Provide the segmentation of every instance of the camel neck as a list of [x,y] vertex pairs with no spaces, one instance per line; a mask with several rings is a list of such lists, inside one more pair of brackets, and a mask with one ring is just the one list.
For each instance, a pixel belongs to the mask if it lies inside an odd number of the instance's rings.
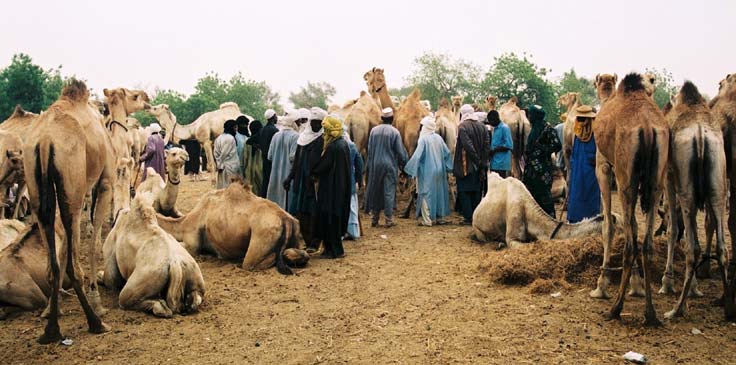
[[395,107],[389,95],[385,84],[383,87],[376,91],[382,108],[391,107],[389,108],[395,109]]
[[125,123],[126,120],[128,115],[124,107],[124,106],[119,103],[114,103],[109,106],[110,110],[110,114],[111,120],[116,121],[121,123]]

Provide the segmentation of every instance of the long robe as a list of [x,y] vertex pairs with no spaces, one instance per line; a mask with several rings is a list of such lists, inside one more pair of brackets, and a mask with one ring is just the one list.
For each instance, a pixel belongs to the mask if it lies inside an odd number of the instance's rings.
[[241,162],[244,169],[243,175],[245,182],[251,186],[251,191],[258,196],[263,182],[263,170],[261,153],[256,146],[248,145],[244,146],[243,158]]
[[213,151],[214,158],[218,173],[217,178],[216,188],[221,189],[227,187],[230,183],[232,178],[240,175],[240,162],[238,159],[236,147],[236,139],[231,135],[223,132],[215,141]]
[[200,170],[200,157],[201,147],[199,141],[195,140],[180,140],[186,151],[189,156],[189,160],[185,164],[185,174],[199,174]]
[[524,171],[523,182],[535,200],[546,213],[553,217],[555,216],[554,204],[551,195],[553,164],[551,154],[561,151],[561,144],[554,129],[550,127],[543,121],[539,121],[532,124],[532,130],[527,141],[525,155],[526,167]]
[[358,197],[356,187],[356,183],[362,180],[362,174],[364,166],[363,160],[355,144],[347,138],[346,141],[349,147],[350,155],[349,159],[350,163],[351,191],[350,214],[348,226],[348,233],[354,238],[359,238],[361,233],[360,230],[359,214]]
[[[411,176],[417,178],[417,203],[420,208],[425,201],[429,210],[429,218],[433,221],[450,214],[449,201],[449,187],[447,173],[452,171],[453,165],[452,156],[442,137],[435,133],[419,137],[417,148],[405,168],[405,172]],[[421,216],[421,209],[417,209],[417,217]]]
[[407,152],[403,144],[398,130],[389,124],[383,124],[372,128],[369,137],[366,168],[368,177],[365,197],[366,201],[365,208],[366,212],[377,212],[383,209],[387,217],[392,217],[395,200],[395,194],[399,168],[405,166],[407,159]]
[[334,256],[343,256],[342,238],[347,231],[350,212],[350,199],[351,195],[350,178],[349,147],[345,140],[340,137],[328,145],[319,161],[312,170],[310,175],[318,179],[317,207],[318,211],[318,220],[316,236],[323,240],[326,254]]
[[272,164],[270,179],[270,183],[267,189],[267,198],[280,206],[283,210],[289,210],[286,205],[287,197],[287,193],[292,194],[283,188],[283,183],[290,173],[295,155],[297,144],[298,133],[292,129],[285,128],[274,135],[269,148],[268,157]]
[[154,133],[149,136],[141,159],[144,163],[144,169],[141,182],[145,180],[147,176],[147,168],[150,167],[154,169],[162,178],[165,178],[165,162],[164,141],[158,133]]
[[245,135],[240,133],[236,133],[235,137],[237,144],[236,151],[237,149],[238,160],[241,161],[241,172],[244,172],[244,165],[242,164],[243,158],[243,152],[245,148],[247,141],[249,137]]
[[265,198],[266,196],[268,187],[270,183],[270,175],[272,167],[272,164],[268,157],[269,148],[274,135],[278,132],[278,130],[274,123],[268,123],[260,130],[257,143],[262,155],[263,173],[263,182],[260,189],[259,196]]
[[576,137],[574,138],[572,154],[570,162],[571,167],[570,176],[570,188],[568,204],[568,221],[571,223],[576,223],[584,219],[594,217],[600,214],[601,202],[601,195],[595,172],[596,158],[596,151],[595,138],[593,137],[587,142],[583,142]]

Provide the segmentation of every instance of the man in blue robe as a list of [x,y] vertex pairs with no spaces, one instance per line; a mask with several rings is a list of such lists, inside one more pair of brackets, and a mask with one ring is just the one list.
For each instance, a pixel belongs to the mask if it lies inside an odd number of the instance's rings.
[[596,165],[596,146],[592,126],[596,114],[590,106],[584,105],[576,109],[575,133],[573,143],[573,148],[570,163],[570,189],[568,205],[568,221],[573,224],[588,218],[594,217],[600,214],[601,204],[601,198],[599,186],[595,173]]
[[513,142],[510,130],[508,126],[500,120],[499,114],[496,110],[492,110],[487,115],[487,119],[489,123],[493,128],[493,133],[491,138],[490,155],[490,171],[495,172],[503,178],[508,177],[511,169],[511,160],[512,156]]

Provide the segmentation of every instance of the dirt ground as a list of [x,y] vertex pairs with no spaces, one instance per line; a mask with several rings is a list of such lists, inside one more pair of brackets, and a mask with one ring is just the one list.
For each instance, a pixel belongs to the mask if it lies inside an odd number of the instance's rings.
[[[718,280],[700,282],[706,297],[690,301],[688,316],[657,329],[642,328],[643,299],[628,298],[621,322],[603,320],[612,301],[590,299],[588,293],[594,283],[563,289],[560,297],[530,294],[529,288],[493,285],[480,268],[504,253],[495,251],[492,245],[479,245],[469,240],[470,228],[453,225],[428,228],[416,226],[415,220],[401,220],[394,228],[369,228],[368,217],[362,216],[366,235],[357,242],[345,242],[347,257],[337,260],[314,259],[294,277],[281,276],[274,269],[259,273],[243,272],[238,262],[225,262],[209,256],[197,256],[207,284],[205,304],[198,314],[165,319],[118,309],[116,295],[102,288],[103,302],[111,310],[103,319],[114,329],[105,335],[89,335],[81,309],[74,297],[63,298],[62,332],[74,341],[73,345],[40,346],[34,341],[42,333],[45,322],[35,313],[24,313],[0,324],[0,360],[6,364],[87,363],[180,364],[267,363],[623,363],[622,355],[631,350],[647,355],[650,363],[736,363],[736,325],[723,321],[723,309],[710,306],[710,302],[721,294]],[[210,182],[184,182],[179,207],[185,211],[192,208],[201,193],[211,188]],[[659,318],[675,303],[675,297],[655,295]],[[698,329],[703,334],[693,335],[691,330]]]

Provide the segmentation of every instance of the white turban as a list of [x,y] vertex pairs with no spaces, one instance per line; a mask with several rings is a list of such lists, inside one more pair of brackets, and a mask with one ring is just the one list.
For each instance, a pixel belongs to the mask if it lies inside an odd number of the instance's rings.
[[322,120],[327,116],[327,112],[321,108],[317,107],[313,107],[310,111],[310,115],[309,119],[312,120]]
[[161,132],[162,128],[161,127],[158,123],[153,123],[150,125],[150,129],[152,133],[157,133]]
[[460,107],[461,122],[467,120],[472,120],[476,121],[478,120],[474,109],[471,105],[467,104],[466,104]]
[[268,120],[272,118],[276,113],[275,110],[271,109],[268,109],[264,114],[265,119]]
[[478,121],[482,123],[484,123],[487,119],[487,113],[483,112],[475,112],[475,115]]
[[382,117],[386,118],[387,117],[392,117],[393,115],[393,109],[389,107],[382,109]]
[[277,120],[277,126],[279,130],[286,129],[296,129],[296,125],[295,122],[296,118],[295,113],[293,113],[293,111],[283,116],[279,116]]
[[426,116],[419,122],[422,126],[422,128],[420,132],[420,137],[429,135],[433,134],[436,130],[436,121],[435,117],[431,114]]
[[309,119],[311,114],[309,110],[305,108],[300,108],[298,111],[298,119]]

